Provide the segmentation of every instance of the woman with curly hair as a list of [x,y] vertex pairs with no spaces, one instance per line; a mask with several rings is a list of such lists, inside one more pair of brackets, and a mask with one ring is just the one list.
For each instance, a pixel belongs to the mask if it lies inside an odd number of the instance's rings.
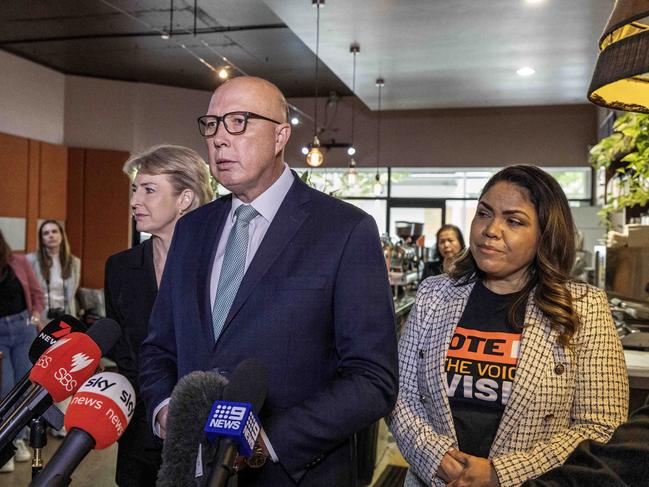
[[603,290],[569,279],[575,256],[574,225],[567,199],[557,181],[535,166],[519,165],[505,168],[491,178],[482,191],[470,231],[469,251],[458,259],[450,273],[423,281],[399,345],[400,369],[400,390],[396,407],[388,421],[401,450],[410,465],[406,486],[436,485],[515,486],[562,463],[584,438],[607,442],[615,427],[627,419],[628,383],[623,353]]

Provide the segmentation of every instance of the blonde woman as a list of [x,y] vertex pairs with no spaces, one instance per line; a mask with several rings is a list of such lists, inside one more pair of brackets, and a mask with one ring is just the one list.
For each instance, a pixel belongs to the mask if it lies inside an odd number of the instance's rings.
[[[125,163],[123,170],[131,179],[131,207],[137,230],[151,234],[151,238],[139,245],[110,257],[106,263],[105,280],[106,315],[115,320],[123,327],[122,339],[111,353],[121,371],[133,384],[138,394],[138,353],[140,345],[147,334],[149,317],[158,289],[176,223],[181,216],[212,200],[213,196],[208,167],[204,160],[192,149],[170,145],[159,145],[132,157]],[[134,416],[119,443],[117,460],[116,481],[119,486],[154,486],[161,461],[161,442],[151,433],[151,425],[147,423],[144,405],[138,398]]]

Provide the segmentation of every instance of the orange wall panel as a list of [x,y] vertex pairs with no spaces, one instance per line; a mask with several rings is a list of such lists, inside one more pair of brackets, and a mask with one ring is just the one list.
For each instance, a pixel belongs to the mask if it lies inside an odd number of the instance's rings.
[[85,172],[83,206],[84,210],[83,221],[83,241],[82,286],[93,288],[103,288],[105,260],[111,255],[128,248],[130,240],[129,229],[129,180],[122,172],[122,166],[129,156],[127,152],[85,149]]
[[42,219],[49,219],[66,220],[67,210],[68,150],[65,146],[52,144],[41,142],[40,177],[40,193],[39,216]]
[[0,216],[26,218],[27,212],[28,170],[29,146],[29,139],[0,133]]
[[72,253],[77,256],[83,261],[83,220],[84,212],[83,203],[84,199],[85,149],[68,149],[68,158],[67,207],[66,230]]
[[29,252],[36,250],[38,243],[37,228],[38,224],[40,201],[40,169],[41,147],[41,142],[33,140],[29,140],[28,177],[28,187],[26,233],[26,250]]

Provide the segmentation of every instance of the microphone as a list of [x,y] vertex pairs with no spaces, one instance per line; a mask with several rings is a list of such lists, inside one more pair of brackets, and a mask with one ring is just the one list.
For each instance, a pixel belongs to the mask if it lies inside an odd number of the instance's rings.
[[261,428],[257,415],[261,408],[266,397],[268,384],[267,370],[265,366],[255,359],[246,359],[237,366],[228,385],[224,388],[222,401],[218,401],[214,403],[204,430],[207,438],[213,443],[220,438],[215,465],[210,476],[209,485],[213,487],[219,486],[225,487],[229,478],[234,472],[233,468],[238,454],[247,457],[251,456]]
[[[29,359],[33,365],[46,349],[71,332],[76,332],[85,333],[87,330],[87,326],[72,316],[64,315],[61,317],[50,321],[33,341],[29,351]],[[29,373],[25,375],[0,402],[0,422],[19,399],[27,390],[30,384],[29,377]]]
[[29,485],[33,487],[59,487],[70,485],[71,475],[81,462],[92,449],[101,450],[113,444],[123,433],[131,420],[135,407],[135,391],[129,381],[122,375],[111,372],[103,372],[90,377],[79,389],[70,402],[65,417],[65,426],[68,432],[64,440],[45,467],[32,481]]
[[211,444],[206,441],[203,427],[205,419],[209,414],[214,402],[222,397],[223,389],[227,381],[224,377],[214,371],[195,371],[181,378],[172,391],[167,419],[166,438],[163,444],[162,457],[162,464],[158,474],[157,487],[176,487],[180,485],[194,485],[197,478],[203,476],[203,458],[214,458],[216,450]]
[[43,414],[54,401],[58,402],[74,394],[81,384],[93,374],[103,353],[113,347],[121,334],[121,329],[117,323],[109,319],[103,319],[95,323],[88,331],[87,335],[72,332],[47,349],[39,358],[29,374],[31,382],[22,401],[0,426],[0,450],[4,450],[5,447],[31,419]]

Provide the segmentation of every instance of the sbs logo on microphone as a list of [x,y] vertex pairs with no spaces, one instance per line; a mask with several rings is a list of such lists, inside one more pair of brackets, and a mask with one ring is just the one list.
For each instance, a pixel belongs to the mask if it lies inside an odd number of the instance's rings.
[[90,366],[95,360],[83,352],[80,352],[73,355],[71,359],[71,366],[69,370],[65,369],[64,367],[60,367],[54,374],[54,378],[64,387],[66,391],[71,392],[75,390],[78,384],[77,380],[74,379],[72,373],[78,372]]

